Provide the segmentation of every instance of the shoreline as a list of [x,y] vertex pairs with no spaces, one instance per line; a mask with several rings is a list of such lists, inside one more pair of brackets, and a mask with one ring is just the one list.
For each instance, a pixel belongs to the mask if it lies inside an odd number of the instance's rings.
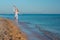
[[[12,37],[12,40],[19,40],[20,39],[20,40],[33,40],[33,39],[40,40],[41,39],[41,40],[60,40],[60,35],[56,33],[41,28],[41,25],[35,24],[34,25],[32,23],[29,23],[29,22],[21,22],[21,21],[18,23],[18,26],[14,20],[11,20],[6,18],[0,18],[0,39],[2,39],[2,38],[5,39],[6,38],[6,40],[11,39],[11,37]],[[1,35],[1,34],[3,34]],[[11,36],[12,35],[12,36]],[[3,36],[3,37],[2,36]],[[7,37],[6,37],[7,36]]]

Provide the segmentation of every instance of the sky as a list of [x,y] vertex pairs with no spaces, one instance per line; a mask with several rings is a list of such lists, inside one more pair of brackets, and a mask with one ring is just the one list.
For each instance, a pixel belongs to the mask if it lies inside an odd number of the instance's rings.
[[53,14],[59,13],[60,15],[60,0],[0,0],[0,14],[3,13],[13,13],[13,5],[17,5],[15,6],[19,9],[20,13],[55,13]]

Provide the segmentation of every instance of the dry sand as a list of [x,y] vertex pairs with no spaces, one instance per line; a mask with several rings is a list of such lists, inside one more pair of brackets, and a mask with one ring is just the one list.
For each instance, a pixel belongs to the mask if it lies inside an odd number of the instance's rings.
[[21,31],[14,23],[14,22],[8,19],[0,18],[0,40],[27,40],[26,34],[22,32]]

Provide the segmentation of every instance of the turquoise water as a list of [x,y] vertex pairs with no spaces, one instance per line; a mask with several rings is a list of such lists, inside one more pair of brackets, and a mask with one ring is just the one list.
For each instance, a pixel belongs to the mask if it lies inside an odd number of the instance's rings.
[[[19,14],[19,22],[23,22],[19,24],[21,25],[21,29],[23,26],[22,24],[24,24],[28,29],[30,29],[30,31],[34,32],[34,29],[38,33],[42,35],[42,33],[39,33],[39,29],[46,30],[51,32],[60,34],[60,14]],[[0,17],[3,17],[3,18],[8,18],[8,19],[14,20],[14,14],[0,14]],[[27,29],[23,29],[23,31],[27,32],[28,34],[31,33],[29,31],[26,31]],[[33,40],[33,38],[29,40]],[[37,40],[37,39],[34,39],[34,40]],[[38,26],[36,27],[37,24]],[[28,24],[26,25],[26,24]],[[29,26],[29,28],[28,27]],[[24,23],[25,23],[25,24]],[[30,37],[31,38],[31,37]],[[49,40],[50,40],[50,39]]]

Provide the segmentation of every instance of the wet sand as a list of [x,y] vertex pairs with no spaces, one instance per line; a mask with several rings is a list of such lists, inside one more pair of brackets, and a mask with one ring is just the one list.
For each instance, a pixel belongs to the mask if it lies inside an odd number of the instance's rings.
[[17,27],[18,26],[14,24],[17,24],[15,22],[8,19],[0,18],[0,40],[27,40],[27,37],[25,33],[24,32],[20,32],[22,31]]
[[22,31],[26,33],[28,36],[28,40],[60,40],[60,34],[55,33],[47,30],[41,29],[39,25],[26,22],[19,22],[20,27]]

